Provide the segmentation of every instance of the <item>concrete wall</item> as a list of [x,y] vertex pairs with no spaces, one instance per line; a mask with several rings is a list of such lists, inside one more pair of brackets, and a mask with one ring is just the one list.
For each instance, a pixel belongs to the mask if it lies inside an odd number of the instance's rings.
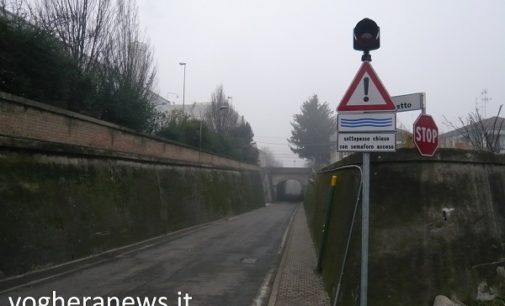
[[[438,151],[434,158],[420,158],[416,151],[411,149],[387,154],[372,154],[370,208],[369,305],[432,305],[435,296],[442,294],[470,305],[477,305],[476,299],[505,298],[505,239],[505,157],[471,151],[444,149]],[[323,259],[323,277],[330,296],[334,296],[355,204],[360,180],[359,171],[352,169],[345,169],[319,174],[306,195],[306,205],[307,216],[316,246],[320,244],[324,210],[328,198],[330,175],[339,176],[334,199],[328,243]],[[336,305],[354,305],[359,298],[360,252],[360,213],[354,226],[351,246],[341,285],[341,294]],[[356,154],[328,168],[361,163],[360,155]]]
[[86,116],[0,92],[0,278],[17,274],[96,253],[149,238],[189,226],[244,212],[264,205],[262,183],[258,167],[204,152],[159,138],[137,133],[131,130]]
[[0,270],[5,277],[85,256],[119,246],[124,245],[193,225],[244,212],[264,205],[263,192],[259,172],[252,170],[238,170],[181,165],[168,160],[123,153],[117,153],[74,146],[0,137]]

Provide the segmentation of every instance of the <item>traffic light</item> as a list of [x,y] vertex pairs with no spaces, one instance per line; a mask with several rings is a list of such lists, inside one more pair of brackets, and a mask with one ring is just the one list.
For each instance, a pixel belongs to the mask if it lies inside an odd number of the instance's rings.
[[380,29],[374,21],[370,19],[366,18],[357,23],[353,31],[353,46],[355,50],[364,51],[366,55],[371,50],[375,50],[380,48]]

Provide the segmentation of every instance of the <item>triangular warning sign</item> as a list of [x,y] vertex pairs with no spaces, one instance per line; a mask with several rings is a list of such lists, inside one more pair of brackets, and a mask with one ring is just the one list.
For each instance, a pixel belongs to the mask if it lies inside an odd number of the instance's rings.
[[370,63],[364,62],[355,77],[336,110],[340,112],[353,111],[395,111],[396,107],[391,98],[373,69]]

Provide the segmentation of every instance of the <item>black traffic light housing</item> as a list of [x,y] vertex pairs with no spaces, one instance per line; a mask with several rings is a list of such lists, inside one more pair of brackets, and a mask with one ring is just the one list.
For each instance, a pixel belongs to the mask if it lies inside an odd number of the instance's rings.
[[355,50],[365,51],[362,57],[362,61],[371,61],[371,57],[369,53],[370,50],[375,50],[380,48],[380,29],[374,21],[368,18],[364,18],[364,19],[358,22],[355,27],[353,31],[353,46]]

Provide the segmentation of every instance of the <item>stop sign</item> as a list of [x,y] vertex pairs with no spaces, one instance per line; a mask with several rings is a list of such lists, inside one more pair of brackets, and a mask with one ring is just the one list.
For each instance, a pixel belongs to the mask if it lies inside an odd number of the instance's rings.
[[433,119],[430,115],[424,114],[420,114],[414,123],[413,129],[414,133],[413,137],[415,145],[422,156],[433,156],[438,147],[439,143],[438,138],[438,129]]

